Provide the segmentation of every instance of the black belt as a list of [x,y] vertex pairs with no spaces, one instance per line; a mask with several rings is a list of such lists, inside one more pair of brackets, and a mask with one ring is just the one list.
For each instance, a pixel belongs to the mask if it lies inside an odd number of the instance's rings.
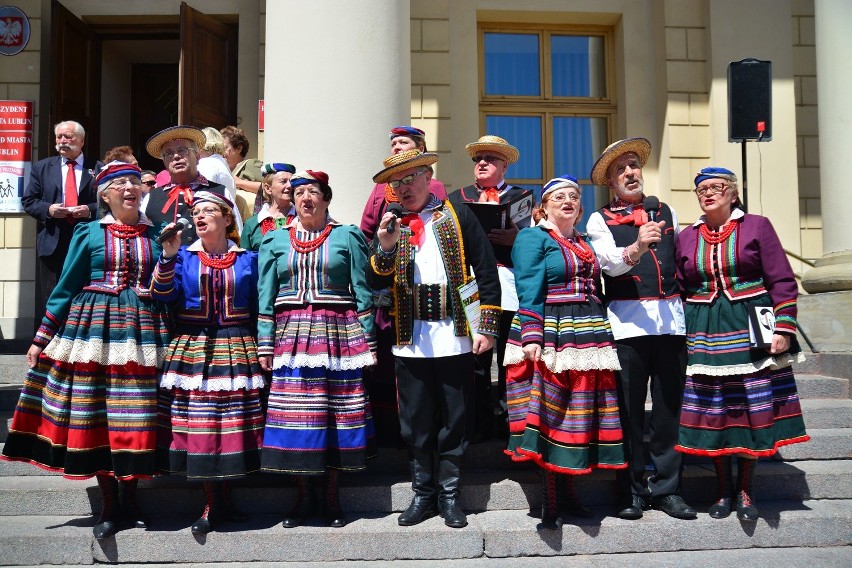
[[447,285],[439,283],[440,284],[414,284],[414,318],[427,321],[440,321],[446,319],[451,311],[451,302]]

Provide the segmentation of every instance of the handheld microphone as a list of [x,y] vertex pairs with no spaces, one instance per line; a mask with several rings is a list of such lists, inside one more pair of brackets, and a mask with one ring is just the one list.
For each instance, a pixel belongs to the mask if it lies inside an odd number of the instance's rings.
[[394,217],[389,222],[387,226],[387,231],[390,235],[395,232],[396,223],[396,219],[401,218],[404,212],[404,208],[398,203],[392,203],[388,205],[387,212],[393,213]]
[[168,240],[179,231],[191,228],[192,224],[186,218],[180,217],[177,221],[175,225],[169,229],[163,230],[155,240],[161,246],[164,241]]
[[[649,221],[656,222],[658,218],[660,205],[659,199],[655,196],[647,196],[644,201],[644,208],[648,215]],[[653,243],[649,246],[651,250],[656,250],[657,243]]]

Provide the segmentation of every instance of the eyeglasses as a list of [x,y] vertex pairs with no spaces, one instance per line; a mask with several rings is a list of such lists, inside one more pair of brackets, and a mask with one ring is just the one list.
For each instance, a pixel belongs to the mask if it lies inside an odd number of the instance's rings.
[[720,183],[716,183],[703,186],[699,186],[694,190],[698,197],[702,197],[708,194],[723,194],[730,187],[726,184]]
[[570,193],[566,194],[564,193],[560,193],[550,197],[549,201],[553,201],[559,203],[561,203],[567,200],[573,202],[579,202],[581,198],[579,194],[574,193]]
[[156,180],[151,180],[147,181],[144,181],[141,183],[149,187],[155,187],[156,185]]
[[394,189],[398,188],[401,185],[410,185],[417,176],[423,175],[426,171],[425,169],[418,172],[404,177],[399,180],[391,181],[387,183]]
[[162,150],[162,156],[163,160],[171,160],[176,155],[182,158],[187,157],[191,151],[191,149],[186,147],[180,146],[173,150]]
[[221,210],[218,208],[210,206],[212,207],[207,207],[200,209],[192,210],[190,214],[192,218],[195,218],[203,216],[212,216],[218,213],[221,213]]
[[499,161],[505,161],[505,159],[501,157],[497,156],[487,155],[478,155],[471,158],[474,163],[478,163],[484,161],[489,164],[492,164]]
[[142,183],[136,178],[119,178],[111,181],[108,186],[109,188],[117,190],[123,190],[125,186],[129,185],[133,186],[137,186]]

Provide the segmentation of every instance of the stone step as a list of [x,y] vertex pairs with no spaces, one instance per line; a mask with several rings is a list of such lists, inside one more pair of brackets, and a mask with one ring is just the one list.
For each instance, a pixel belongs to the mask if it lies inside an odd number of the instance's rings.
[[850,393],[849,380],[844,378],[839,378],[821,375],[805,374],[796,374],[795,376],[798,392],[801,399],[829,399],[833,398],[844,399],[850,399]]
[[852,458],[852,428],[834,428],[830,429],[809,429],[808,433],[811,437],[811,441],[781,447],[773,459],[791,462],[802,460],[842,460]]
[[[475,558],[455,559],[443,559],[440,564],[444,568],[650,568],[693,566],[701,566],[708,563],[708,552],[703,550],[686,551],[603,554],[579,554],[571,556],[554,556],[512,557],[496,558],[483,555]],[[786,568],[818,568],[848,566],[852,565],[852,546],[829,546],[825,547],[765,548],[718,550],[712,550],[712,561],[719,566],[752,566],[756,567],[775,566]],[[371,560],[367,561],[351,560],[320,562],[298,562],[298,568],[434,568],[435,562],[430,560],[396,560]],[[168,563],[168,568],[243,568],[248,562],[209,562]],[[294,562],[257,562],[265,568],[294,568]],[[122,568],[151,568],[152,564],[122,563]],[[20,568],[50,568],[55,565],[25,565]],[[91,566],[86,564],[67,565],[63,568],[82,568]]]
[[852,399],[831,399],[810,398],[801,400],[801,406],[807,430],[817,429],[838,428],[852,428]]
[[[188,516],[173,519],[152,530],[125,530],[106,540],[94,542],[91,531],[94,519],[71,516],[25,516],[0,518],[0,542],[4,565],[41,564],[142,563],[265,562],[313,562],[480,559],[488,556],[489,566],[510,566],[490,563],[494,558],[511,558],[512,566],[540,566],[536,564],[516,564],[516,557],[675,552],[689,550],[726,550],[783,547],[840,547],[852,544],[852,502],[822,500],[814,501],[777,501],[761,503],[762,518],[753,524],[741,524],[734,516],[719,521],[702,514],[694,521],[677,521],[658,511],[650,511],[640,521],[626,521],[605,515],[606,511],[596,510],[592,519],[573,519],[559,530],[542,529],[526,511],[491,511],[468,515],[469,525],[463,529],[448,529],[438,517],[414,527],[398,527],[395,514],[382,514],[356,519],[342,529],[308,525],[292,529],[282,528],[278,516],[256,516],[246,523],[222,525],[221,530],[202,537],[193,537],[188,528],[195,518]],[[791,566],[783,561],[777,565]]]
[[[58,476],[0,477],[0,516],[23,516],[32,514],[85,516],[100,510],[100,492],[94,479],[73,482]],[[757,469],[756,489],[757,501],[787,499],[852,499],[852,460],[838,461],[804,461],[792,463],[762,461]],[[539,471],[495,472],[481,471],[463,471],[462,506],[469,511],[528,510],[540,506],[541,490]],[[340,500],[345,510],[359,516],[405,510],[412,497],[409,479],[402,475],[354,474],[341,476]],[[199,483],[188,483],[176,476],[141,481],[139,485],[139,504],[152,519],[167,519],[175,516],[197,514],[203,509],[203,496]],[[271,514],[281,516],[295,501],[295,491],[288,477],[274,475],[258,475],[234,484],[233,493],[237,506],[252,514]],[[577,479],[577,491],[587,505],[613,507],[619,503],[613,472],[598,472]],[[684,472],[682,494],[687,501],[702,509],[715,497],[715,476],[709,463],[704,466],[688,466]]]
[[25,355],[21,354],[0,354],[0,384],[22,384],[28,370],[28,366]]

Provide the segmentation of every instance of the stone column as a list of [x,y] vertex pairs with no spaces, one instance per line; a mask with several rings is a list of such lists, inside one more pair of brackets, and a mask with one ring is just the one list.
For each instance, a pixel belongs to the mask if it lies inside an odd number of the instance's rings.
[[358,224],[367,198],[373,186],[372,175],[381,169],[383,159],[391,153],[388,133],[394,125],[410,123],[411,77],[410,52],[410,4],[406,0],[277,0],[266,4],[264,161],[291,162],[298,170],[309,169],[322,170],[329,174],[333,195],[329,211],[340,222]]
[[852,143],[852,111],[849,104],[849,94],[852,90],[852,77],[849,72],[849,62],[852,58],[852,37],[849,33],[849,23],[852,19],[852,4],[846,0],[820,0],[814,3],[816,48],[821,201],[824,256],[803,276],[802,285],[810,293],[837,291],[852,291],[852,223],[846,210],[852,190],[847,178],[849,154]]
[[799,296],[799,324],[822,352],[852,352],[852,225],[846,213],[846,205],[850,199],[850,185],[847,181],[848,155],[852,142],[852,114],[848,102],[848,95],[852,87],[852,80],[848,72],[848,62],[852,56],[852,38],[849,34],[848,23],[852,17],[852,4],[845,0],[819,0],[814,2],[817,76],[820,177],[824,256],[802,277],[802,286],[809,294]]

